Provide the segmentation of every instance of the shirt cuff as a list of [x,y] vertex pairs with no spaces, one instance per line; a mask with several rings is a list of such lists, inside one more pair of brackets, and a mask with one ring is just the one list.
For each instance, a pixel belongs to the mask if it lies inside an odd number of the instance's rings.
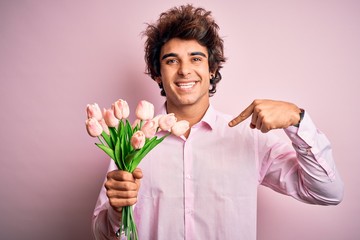
[[307,112],[304,112],[304,116],[300,123],[298,127],[296,126],[291,126],[285,129],[284,130],[292,142],[294,144],[300,148],[312,148],[314,145],[316,136],[318,131],[315,125]]
[[107,206],[106,206],[108,210],[108,219],[110,223],[114,233],[116,233],[119,229],[121,225],[121,221],[122,215],[121,213],[116,211],[110,206],[109,202],[106,203]]
[[335,177],[335,167],[334,163],[332,159],[330,143],[324,134],[320,132],[310,118],[309,114],[305,113],[303,119],[298,127],[294,126],[289,127],[284,130],[292,142],[294,146],[296,146],[295,150],[302,156],[310,155],[314,156],[314,160],[325,170],[329,178],[333,181]]

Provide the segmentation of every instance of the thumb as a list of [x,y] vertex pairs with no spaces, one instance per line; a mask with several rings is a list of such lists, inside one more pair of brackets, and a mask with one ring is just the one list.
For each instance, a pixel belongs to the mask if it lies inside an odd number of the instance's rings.
[[140,168],[136,168],[133,172],[132,174],[135,180],[136,179],[141,179],[143,177],[142,170]]

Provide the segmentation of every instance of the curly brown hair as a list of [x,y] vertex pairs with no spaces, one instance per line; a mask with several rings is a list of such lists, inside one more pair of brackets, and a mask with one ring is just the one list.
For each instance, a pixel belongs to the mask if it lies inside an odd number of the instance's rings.
[[[188,40],[196,39],[200,45],[207,47],[209,57],[208,58],[210,72],[215,72],[214,77],[210,79],[211,88],[209,90],[209,95],[212,96],[216,91],[216,85],[222,78],[222,77],[219,71],[225,61],[223,46],[223,40],[218,33],[219,27],[215,22],[211,15],[211,12],[201,8],[196,8],[189,4],[172,8],[165,12],[161,13],[158,21],[154,24],[149,24],[143,34],[147,38],[145,44],[145,51],[146,73],[154,80],[161,75],[160,72],[160,54],[162,46],[172,38],[178,38]],[[162,97],[166,95],[161,83],[159,83]]]

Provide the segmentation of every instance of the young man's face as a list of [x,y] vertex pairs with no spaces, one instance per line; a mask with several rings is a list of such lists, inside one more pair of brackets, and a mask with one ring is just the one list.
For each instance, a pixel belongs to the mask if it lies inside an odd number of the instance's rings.
[[161,76],[156,80],[160,83],[161,81],[166,94],[168,106],[179,107],[201,104],[208,106],[209,102],[210,73],[209,69],[207,48],[201,45],[195,40],[185,40],[174,38],[165,43],[161,50],[160,57],[160,62]]

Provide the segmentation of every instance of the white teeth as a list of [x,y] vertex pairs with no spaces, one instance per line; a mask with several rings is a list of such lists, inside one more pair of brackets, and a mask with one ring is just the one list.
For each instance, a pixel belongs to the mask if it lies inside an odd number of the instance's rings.
[[193,87],[195,84],[195,82],[189,82],[187,83],[177,83],[177,86],[181,87],[179,88],[187,89]]

